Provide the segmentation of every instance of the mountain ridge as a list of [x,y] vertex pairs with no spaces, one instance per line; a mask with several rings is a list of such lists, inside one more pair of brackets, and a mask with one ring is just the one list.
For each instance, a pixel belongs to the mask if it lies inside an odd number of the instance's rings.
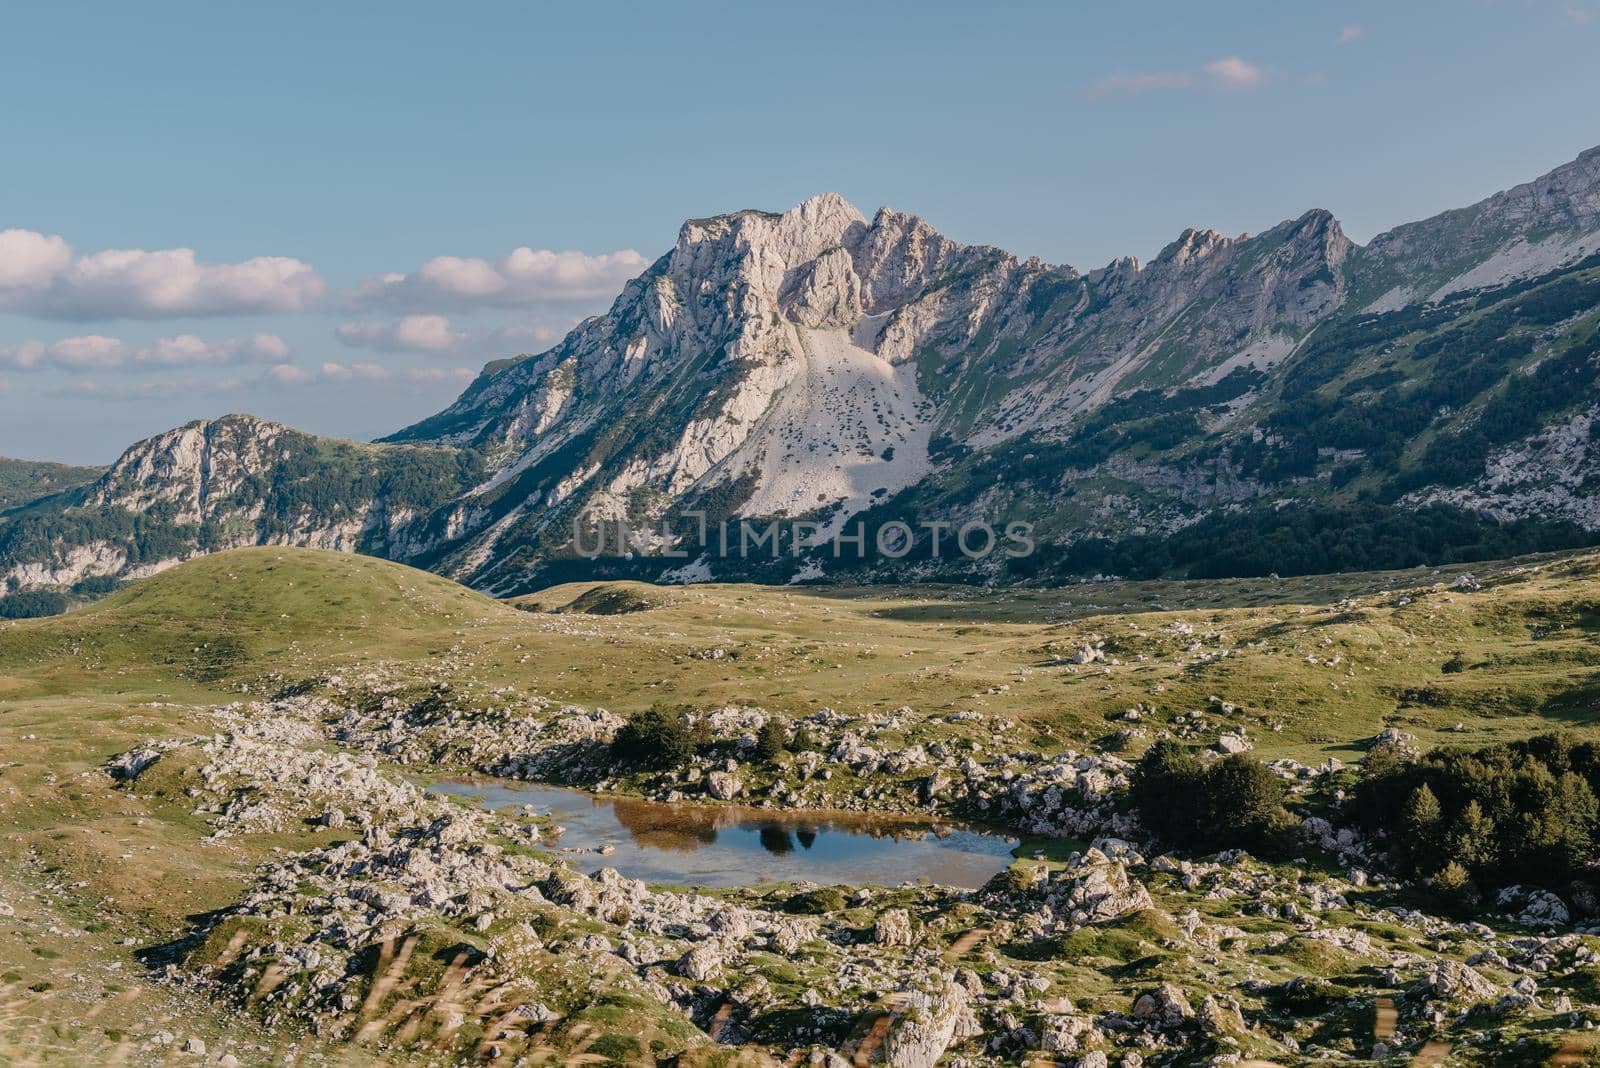
[[[675,529],[686,519],[805,519],[829,534],[855,518],[1029,520],[1056,548],[1167,535],[1272,508],[1454,509],[1485,523],[1519,521],[1561,528],[1558,543],[1598,530],[1595,369],[1600,285],[1600,147],[1534,180],[1355,245],[1330,212],[1316,208],[1251,236],[1188,228],[1145,264],[1129,256],[1088,272],[946,238],[919,216],[882,207],[869,218],[835,193],[819,194],[782,213],[747,210],[684,222],[673,247],[626,284],[606,314],[587,318],[550,350],[491,362],[447,408],[370,446],[325,442],[272,424],[217,421],[214,433],[182,427],[135,446],[78,499],[0,523],[0,571],[14,587],[36,586],[83,572],[133,573],[146,554],[84,548],[104,532],[73,530],[73,515],[158,511],[163,559],[242,543],[303,544],[366,551],[429,567],[492,593],[518,593],[583,566],[624,568],[638,577],[811,577],[834,568],[817,554],[775,568],[713,559],[577,561],[573,534],[599,521]],[[925,543],[904,567],[880,557],[867,575],[931,574]],[[384,449],[402,447],[427,476],[402,488]],[[995,562],[956,575],[988,581],[1016,577]],[[328,491],[329,472],[355,473],[356,492]]]

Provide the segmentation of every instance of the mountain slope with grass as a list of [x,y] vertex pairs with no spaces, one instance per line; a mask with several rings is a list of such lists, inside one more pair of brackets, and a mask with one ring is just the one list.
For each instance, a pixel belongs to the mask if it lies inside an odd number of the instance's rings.
[[[0,519],[0,571],[15,588],[69,585],[88,575],[138,575],[198,552],[260,542],[377,552],[506,596],[572,577],[663,578],[1043,581],[1094,575],[1307,573],[1474,559],[1592,544],[1600,534],[1600,454],[1593,445],[1600,403],[1600,148],[1532,182],[1356,245],[1319,209],[1249,236],[1188,229],[1147,264],[1128,258],[1088,272],[951,241],[917,217],[883,208],[870,218],[830,193],[779,214],[750,210],[684,223],[675,246],[625,287],[607,314],[586,320],[548,352],[492,362],[450,407],[372,447],[322,441],[241,415],[189,426],[136,446],[94,485]],[[908,551],[837,560],[830,547],[757,561],[707,549],[695,533],[728,520],[805,519],[823,538],[856,523],[905,522],[920,534]],[[1041,550],[1025,561],[963,559],[922,524],[1033,523]],[[598,541],[621,522],[635,537]]]
[[41,498],[66,492],[91,482],[103,473],[103,468],[79,467],[48,462],[30,461],[0,457],[0,513],[24,505]]

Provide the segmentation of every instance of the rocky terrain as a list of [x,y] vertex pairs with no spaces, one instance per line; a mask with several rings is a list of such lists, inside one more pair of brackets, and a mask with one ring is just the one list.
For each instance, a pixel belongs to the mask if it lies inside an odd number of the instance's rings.
[[[1600,1017],[1591,986],[1600,943],[1552,894],[1502,894],[1502,924],[1452,922],[1408,907],[1397,883],[1369,875],[1359,834],[1309,821],[1306,848],[1338,859],[1331,870],[1263,864],[1239,852],[1197,860],[1151,854],[1136,823],[1103,805],[1127,785],[1116,757],[1006,753],[959,769],[960,791],[922,790],[925,805],[970,810],[1041,835],[1080,834],[1095,840],[1054,865],[1022,865],[975,893],[929,888],[756,888],[712,894],[653,889],[606,869],[584,877],[538,847],[553,831],[535,815],[487,814],[425,794],[381,766],[446,766],[464,760],[503,772],[535,773],[578,740],[602,753],[619,720],[603,712],[536,704],[511,721],[443,705],[429,723],[392,706],[364,712],[332,696],[302,696],[214,709],[219,733],[135,747],[105,766],[123,790],[189,797],[215,838],[278,832],[295,823],[326,827],[338,840],[267,864],[244,896],[165,950],[169,979],[248,1006],[278,1027],[307,1027],[329,1041],[423,1046],[497,1061],[572,1042],[609,1060],[638,1061],[715,1041],[833,1065],[864,1057],[902,1066],[1003,1063],[1034,1055],[1081,1065],[1373,1057],[1455,1042],[1498,1056],[1510,1020],[1522,1027],[1592,1028]],[[764,784],[765,803],[805,804],[802,782],[820,772],[854,776],[869,801],[923,761],[902,751],[878,757],[846,729],[778,783]],[[571,1022],[608,1002],[656,1017],[651,1048],[623,1032],[583,1045]],[[709,800],[730,800],[744,791],[738,768],[694,777]],[[713,732],[737,739],[761,714],[708,713]],[[1279,771],[1307,789],[1322,772],[1280,761]],[[803,727],[850,724],[833,712]],[[357,755],[327,751],[333,738]]]
[[[750,210],[683,224],[676,246],[625,287],[608,314],[586,320],[550,351],[492,362],[450,407],[372,448],[318,440],[244,416],[194,424],[136,445],[95,485],[0,517],[0,576],[15,589],[68,585],[90,576],[136,576],[196,553],[245,544],[293,544],[370,552],[423,566],[503,596],[565,578],[610,575],[654,580],[953,577],[1022,582],[1101,574],[1254,575],[1400,566],[1584,545],[1600,528],[1593,497],[1600,467],[1592,446],[1600,288],[1600,148],[1530,183],[1354,246],[1325,210],[1240,237],[1189,229],[1147,264],[1128,257],[1087,273],[949,240],[918,217],[884,208],[869,218],[832,193],[778,214]],[[711,549],[697,532],[720,521],[780,517],[816,524],[810,543],[758,561]],[[1042,550],[1023,561],[963,559],[922,525],[1031,522]],[[857,518],[874,529],[904,521],[919,535],[910,553],[841,560],[811,545]],[[634,532],[581,559],[573,535],[619,520]],[[1325,545],[1322,530],[1357,529],[1357,544]],[[1282,541],[1309,547],[1302,560],[1274,551]]]

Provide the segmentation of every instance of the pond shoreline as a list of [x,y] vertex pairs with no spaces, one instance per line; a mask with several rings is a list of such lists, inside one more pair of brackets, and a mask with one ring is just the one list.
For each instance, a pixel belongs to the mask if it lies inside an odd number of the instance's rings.
[[891,886],[918,881],[974,890],[1015,861],[1022,842],[1014,835],[954,820],[890,813],[883,816],[850,811],[766,808],[728,803],[666,802],[595,792],[558,784],[471,774],[428,778],[423,784],[429,791],[499,810],[528,806],[564,829],[552,846],[583,867],[612,867],[631,877],[679,885],[732,886],[790,882]]

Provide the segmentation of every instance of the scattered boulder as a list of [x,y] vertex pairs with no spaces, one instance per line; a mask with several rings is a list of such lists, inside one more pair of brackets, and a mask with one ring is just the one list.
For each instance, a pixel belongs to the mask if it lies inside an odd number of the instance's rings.
[[106,771],[115,779],[122,781],[134,780],[161,757],[163,751],[156,744],[147,742],[123,753],[112,759],[106,766]]
[[1142,994],[1135,1000],[1132,1011],[1135,1018],[1161,1027],[1172,1028],[1178,1027],[1193,1016],[1194,1012],[1183,991],[1173,983],[1163,983],[1154,991]]
[[1143,885],[1129,876],[1123,863],[1111,860],[1097,849],[1090,849],[1081,860],[1081,866],[1071,877],[1070,885],[1058,903],[1058,912],[1063,913],[1075,924],[1082,925],[1106,922],[1153,906],[1153,900]]
[[1039,1048],[1044,1051],[1069,1053],[1078,1051],[1085,1041],[1094,1034],[1095,1029],[1092,1021],[1085,1017],[1069,1015],[1046,1015],[1041,1021]]
[[735,773],[723,771],[712,772],[706,777],[707,793],[714,799],[725,801],[729,801],[735,798],[742,790],[742,783]]
[[1499,992],[1495,985],[1471,967],[1454,960],[1446,959],[1436,963],[1433,971],[1426,981],[1428,992],[1434,999],[1477,1002],[1495,997]]
[[885,946],[910,946],[914,940],[913,931],[909,915],[905,909],[889,909],[880,914],[876,919],[873,936],[875,944]]
[[1416,737],[1393,727],[1386,727],[1369,741],[1369,748],[1375,748],[1389,746],[1404,752],[1416,752]]
[[1243,731],[1224,733],[1218,737],[1217,748],[1225,754],[1235,754],[1248,752],[1253,749],[1253,744]]
[[697,946],[677,961],[677,973],[693,981],[702,982],[709,980],[721,971],[724,963],[721,951],[716,944],[707,942]]
[[1230,998],[1212,994],[1205,997],[1197,1014],[1197,1019],[1203,1031],[1214,1036],[1237,1035],[1245,1031],[1246,1027],[1238,1003]]

